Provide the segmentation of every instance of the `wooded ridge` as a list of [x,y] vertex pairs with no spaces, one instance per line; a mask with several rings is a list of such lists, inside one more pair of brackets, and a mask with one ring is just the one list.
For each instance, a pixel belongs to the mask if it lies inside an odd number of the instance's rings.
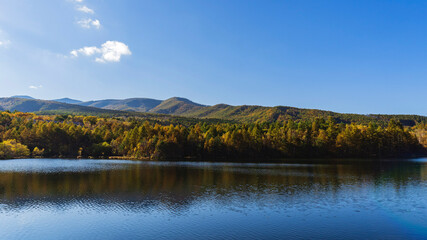
[[356,114],[346,114],[314,109],[305,109],[283,106],[269,107],[248,105],[234,106],[223,104],[219,104],[212,106],[208,106],[196,103],[184,98],[175,97],[163,101],[154,99],[144,98],[133,98],[121,100],[115,99],[84,102],[77,100],[66,98],[48,101],[35,99],[27,96],[19,96],[8,98],[0,98],[0,110],[18,111],[25,112],[34,112],[42,114],[58,114],[91,115],[111,117],[116,116],[153,117],[164,115],[168,115],[199,119],[214,119],[232,121],[244,123],[283,122],[290,120],[298,121],[332,117],[339,123],[350,123],[367,124],[371,121],[385,127],[391,119],[399,121],[404,126],[414,126],[418,123],[427,122],[427,116],[409,115],[395,115],[373,114],[368,115]]

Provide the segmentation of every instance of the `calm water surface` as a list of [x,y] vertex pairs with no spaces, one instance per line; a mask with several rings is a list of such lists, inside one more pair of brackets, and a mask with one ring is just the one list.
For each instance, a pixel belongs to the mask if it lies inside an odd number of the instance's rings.
[[197,239],[275,239],[294,238],[311,239],[427,239],[427,159],[411,160],[404,162],[386,162],[375,164],[358,163],[344,164],[258,164],[143,162],[136,161],[24,159],[0,161],[0,239]]

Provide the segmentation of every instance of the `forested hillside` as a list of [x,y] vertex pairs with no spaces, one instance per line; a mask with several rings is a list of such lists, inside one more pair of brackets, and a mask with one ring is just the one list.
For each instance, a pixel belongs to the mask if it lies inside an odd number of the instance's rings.
[[185,113],[180,115],[199,118],[213,118],[234,120],[247,123],[254,122],[283,122],[289,120],[295,120],[293,121],[321,118],[333,117],[338,122],[347,123],[351,123],[353,122],[366,124],[370,122],[375,122],[385,126],[391,119],[399,120],[404,126],[413,126],[421,122],[427,122],[427,117],[414,115],[382,115],[378,114],[374,115],[348,114],[337,113],[333,112],[314,109],[303,109],[291,107],[278,106],[276,107],[250,106],[232,106],[223,104],[203,108],[199,110]]
[[242,160],[241,161],[295,158],[379,158],[425,156],[427,144],[427,124],[418,124],[412,128],[406,127],[393,119],[384,127],[374,123],[364,124],[351,124],[337,123],[331,116],[326,120],[322,118],[297,122],[290,120],[273,123],[268,122],[247,124],[218,122],[214,123],[202,122],[188,122],[188,126],[180,123],[171,124],[168,120],[147,121],[136,118],[106,118],[90,116],[46,116],[16,112],[1,112],[0,117],[0,158],[29,157],[90,157],[101,158],[116,157],[142,159],[165,160],[189,158],[203,160],[227,161]]
[[149,112],[156,113],[168,114],[177,115],[184,115],[189,112],[192,112],[197,110],[202,109],[207,106],[199,104],[193,102],[187,99],[183,98],[174,97],[161,102],[159,105],[149,111]]
[[384,126],[393,118],[405,126],[414,126],[418,123],[427,123],[427,117],[414,115],[387,115],[373,114],[369,115],[355,114],[345,114],[328,111],[313,109],[305,109],[282,106],[270,107],[245,105],[241,106],[233,106],[224,104],[220,104],[212,106],[207,106],[195,103],[187,99],[174,97],[163,101],[159,100],[144,98],[135,98],[120,100],[102,100],[86,102],[78,102],[78,100],[68,99],[56,100],[66,102],[74,102],[74,104],[43,100],[16,98],[4,98],[0,99],[0,110],[6,110],[28,112],[36,112],[46,114],[74,114],[113,116],[130,116],[141,117],[154,116],[157,114],[186,117],[201,119],[206,119],[232,121],[247,123],[279,122],[283,123],[289,120],[297,121],[313,120],[317,118],[321,118],[326,119],[330,117],[334,118],[337,123],[350,123],[367,124],[371,122]]

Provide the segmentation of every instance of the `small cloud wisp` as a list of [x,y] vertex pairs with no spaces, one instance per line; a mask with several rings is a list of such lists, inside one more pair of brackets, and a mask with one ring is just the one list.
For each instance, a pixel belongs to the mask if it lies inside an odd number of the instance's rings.
[[94,28],[99,29],[101,26],[101,24],[99,20],[97,19],[93,20],[89,18],[85,19],[83,19],[77,22],[80,26],[87,29]]
[[31,89],[36,90],[37,90],[43,87],[42,85],[36,86],[32,85],[28,87]]
[[90,14],[94,14],[95,13],[94,10],[89,8],[85,5],[77,7],[77,9],[78,11]]

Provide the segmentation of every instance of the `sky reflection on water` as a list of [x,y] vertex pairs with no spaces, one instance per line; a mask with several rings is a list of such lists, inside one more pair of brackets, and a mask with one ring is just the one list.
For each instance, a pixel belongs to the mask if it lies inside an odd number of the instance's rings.
[[86,238],[95,239],[144,238],[193,239],[202,237],[215,239],[222,238],[330,238],[361,239],[365,238],[406,239],[418,239],[427,237],[427,162],[418,160],[405,162],[334,164],[248,164],[148,162],[99,160],[72,160],[32,159],[28,160],[9,160],[0,162],[0,228],[4,234],[0,235],[0,239],[65,239]]

